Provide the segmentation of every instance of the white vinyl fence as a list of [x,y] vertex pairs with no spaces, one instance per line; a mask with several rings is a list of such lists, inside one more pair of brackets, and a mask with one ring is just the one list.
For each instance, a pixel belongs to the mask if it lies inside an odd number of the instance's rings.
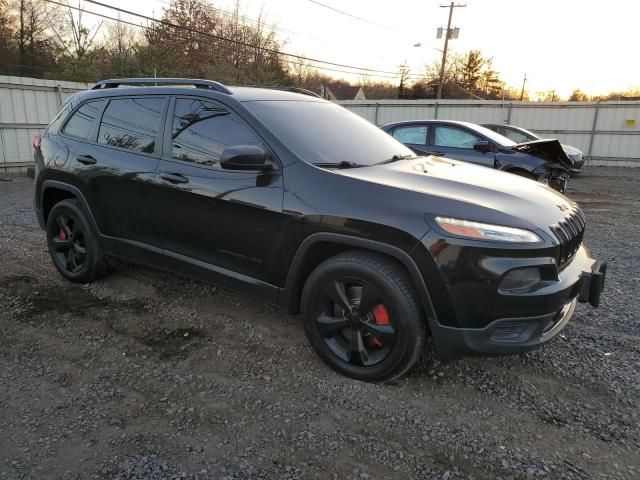
[[557,138],[563,143],[577,147],[589,157],[587,163],[594,165],[602,164],[626,166],[640,166],[640,101],[600,102],[546,102],[542,103],[469,100],[380,100],[376,101],[340,101],[339,104],[379,126],[398,121],[429,119],[461,120],[476,123],[501,123],[524,127],[546,138]]
[[[463,120],[478,123],[503,123],[525,127],[546,137],[557,138],[563,142],[581,149],[588,157],[591,164],[640,165],[640,101],[620,102],[565,102],[543,103],[459,100],[381,100],[377,101],[342,101],[337,103],[380,126],[393,121],[424,119],[444,119]],[[89,84],[18,77],[0,76],[0,170],[29,165],[32,161],[31,145],[33,136],[41,132],[51,120],[66,97],[75,92],[90,88]]]
[[82,83],[36,79],[23,77],[0,76],[0,171],[30,164],[33,160],[31,147],[33,137],[44,129],[56,114],[63,101],[74,92],[87,89],[90,85]]

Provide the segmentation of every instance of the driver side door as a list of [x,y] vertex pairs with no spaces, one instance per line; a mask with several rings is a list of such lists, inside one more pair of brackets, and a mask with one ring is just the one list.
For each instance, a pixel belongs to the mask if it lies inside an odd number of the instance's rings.
[[162,244],[167,260],[173,263],[172,269],[205,277],[223,286],[245,290],[259,289],[272,281],[273,268],[282,239],[285,217],[282,212],[283,196],[282,170],[274,154],[268,154],[272,169],[268,171],[230,170],[221,167],[220,158],[225,148],[240,145],[256,145],[269,152],[269,148],[252,128],[228,107],[211,99],[185,96],[172,98],[165,128],[165,154],[159,165],[156,178],[157,206],[164,218],[162,229]]
[[490,151],[482,151],[473,147],[479,142],[486,140],[473,132],[458,125],[444,124],[437,124],[432,127],[431,142],[429,148],[429,152],[435,155],[443,156],[453,159],[472,163],[493,168],[495,164],[495,156],[493,145],[489,143]]

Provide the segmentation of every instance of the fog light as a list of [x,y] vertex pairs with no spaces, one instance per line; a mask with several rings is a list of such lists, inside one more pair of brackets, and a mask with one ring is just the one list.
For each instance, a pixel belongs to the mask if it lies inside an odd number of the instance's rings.
[[521,290],[529,288],[539,283],[541,279],[539,267],[531,267],[529,268],[525,268],[515,269],[507,273],[504,277],[498,289],[508,291]]

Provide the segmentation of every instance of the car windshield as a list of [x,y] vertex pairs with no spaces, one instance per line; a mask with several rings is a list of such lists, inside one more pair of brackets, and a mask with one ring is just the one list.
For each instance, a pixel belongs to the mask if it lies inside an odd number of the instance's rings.
[[401,156],[414,156],[413,152],[392,137],[361,117],[333,103],[321,101],[268,101],[248,101],[243,104],[253,113],[292,151],[305,162],[312,164],[335,164],[346,162],[359,166],[371,166]]
[[532,140],[537,140],[541,139],[541,137],[530,131],[526,129],[520,127],[516,127],[518,128],[514,130],[519,132],[530,138]]

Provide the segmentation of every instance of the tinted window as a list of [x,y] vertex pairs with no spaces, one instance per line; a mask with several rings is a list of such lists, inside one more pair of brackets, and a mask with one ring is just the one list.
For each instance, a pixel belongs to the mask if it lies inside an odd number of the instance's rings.
[[413,155],[412,151],[373,124],[340,106],[329,102],[317,101],[249,101],[244,103],[285,145],[304,161],[310,163],[333,163],[345,160],[362,165],[372,165],[391,158],[395,155]]
[[222,152],[226,146],[253,144],[261,145],[259,138],[236,116],[223,106],[213,102],[194,98],[192,99],[177,99],[175,109],[173,125],[172,158],[178,160],[192,162],[202,165],[211,166],[218,164]]
[[427,141],[428,126],[408,126],[406,127],[396,127],[393,131],[393,137],[399,141],[403,143],[409,144],[426,145]]
[[155,143],[165,99],[161,98],[131,98],[110,100],[103,116],[98,136],[98,143],[146,153],[153,153],[155,149]]
[[103,100],[98,100],[85,103],[74,113],[64,127],[63,133],[72,137],[84,140],[88,138],[94,121],[102,106]]
[[435,126],[435,136],[434,145],[438,146],[459,148],[468,149],[473,149],[474,144],[481,138],[471,133],[458,127],[444,126]]

